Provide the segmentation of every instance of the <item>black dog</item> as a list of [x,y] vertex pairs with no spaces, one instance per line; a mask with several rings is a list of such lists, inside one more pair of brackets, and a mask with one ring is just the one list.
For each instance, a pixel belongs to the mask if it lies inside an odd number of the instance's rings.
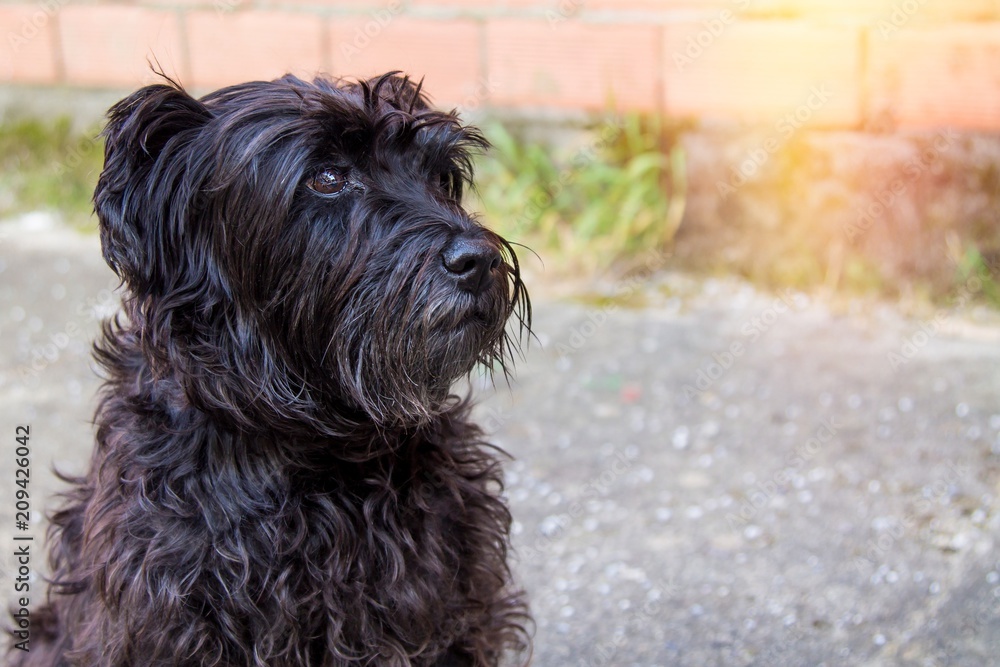
[[[494,665],[529,654],[528,611],[506,565],[510,516],[502,500],[499,458],[468,418],[469,404],[450,394],[452,383],[478,365],[505,371],[520,337],[530,331],[530,307],[511,245],[466,214],[460,200],[472,177],[471,156],[487,143],[453,113],[433,111],[417,85],[392,73],[360,84],[290,78],[232,86],[196,100],[174,85],[147,86],[110,109],[105,164],[95,195],[104,255],[125,286],[122,317],[106,324],[94,352],[108,375],[96,416],[97,444],[87,477],[75,481],[67,506],[53,517],[52,585],[47,605],[34,612],[30,653],[12,650],[14,665],[285,667]],[[506,331],[510,316],[520,321],[520,335]]]

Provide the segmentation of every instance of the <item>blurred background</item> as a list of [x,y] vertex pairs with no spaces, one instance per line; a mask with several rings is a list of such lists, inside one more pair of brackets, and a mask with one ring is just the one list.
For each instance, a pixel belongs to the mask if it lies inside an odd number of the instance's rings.
[[[320,73],[355,78],[398,69],[423,81],[435,104],[483,127],[495,148],[480,160],[478,190],[467,203],[508,239],[531,248],[520,253],[534,301],[537,328],[511,385],[474,378],[483,423],[516,458],[508,472],[519,576],[531,593],[537,618],[535,665],[1000,665],[1000,123],[1000,0],[121,0],[0,1],[0,430],[9,445],[19,424],[31,424],[33,577],[46,572],[40,541],[60,487],[50,469],[81,472],[89,455],[96,375],[88,356],[100,320],[115,312],[117,282],[102,261],[90,199],[103,158],[99,131],[106,108],[162,71],[196,94],[248,80]],[[14,455],[0,456],[0,553],[12,552]],[[0,559],[0,599],[13,599],[14,561]]]

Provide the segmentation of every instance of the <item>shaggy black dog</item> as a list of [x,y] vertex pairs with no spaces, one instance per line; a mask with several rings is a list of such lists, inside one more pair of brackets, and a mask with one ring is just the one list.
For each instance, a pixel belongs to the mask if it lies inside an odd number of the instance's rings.
[[[496,665],[529,654],[527,608],[506,564],[510,515],[502,501],[499,456],[469,420],[469,403],[450,394],[450,386],[478,365],[505,370],[520,338],[529,332],[530,307],[511,245],[476,222],[460,205],[472,177],[471,156],[487,143],[454,114],[432,110],[418,85],[393,74],[358,83],[284,79],[235,85],[195,100],[176,85],[152,85],[112,107],[105,134],[107,159],[94,196],[105,258],[124,283],[123,316],[106,324],[94,352],[107,377],[96,416],[97,442],[90,469],[52,520],[52,584],[47,605],[32,614],[31,652],[11,651],[14,665],[285,667]],[[521,324],[516,334],[505,327],[511,315]]]

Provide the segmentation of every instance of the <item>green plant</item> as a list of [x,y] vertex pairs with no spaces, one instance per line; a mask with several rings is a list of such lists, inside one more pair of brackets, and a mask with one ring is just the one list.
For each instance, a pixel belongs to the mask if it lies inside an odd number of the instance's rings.
[[996,272],[1000,267],[990,265],[976,246],[968,246],[958,263],[956,279],[961,289],[971,292],[971,296],[985,301],[994,307],[1000,307],[1000,284],[998,284]]
[[678,145],[664,147],[664,134],[658,121],[631,116],[605,125],[594,133],[597,139],[583,149],[570,152],[521,138],[510,128],[498,123],[486,129],[494,150],[481,167],[478,190],[487,216],[502,233],[516,240],[524,239],[577,260],[587,258],[597,265],[628,258],[644,250],[662,250],[674,237],[683,215],[686,189],[684,155]]
[[94,131],[80,132],[74,130],[69,120],[45,121],[34,119],[19,119],[0,124],[0,218],[27,211],[38,210],[58,210],[70,221],[78,225],[91,224],[91,197],[101,168],[103,156],[103,143]]

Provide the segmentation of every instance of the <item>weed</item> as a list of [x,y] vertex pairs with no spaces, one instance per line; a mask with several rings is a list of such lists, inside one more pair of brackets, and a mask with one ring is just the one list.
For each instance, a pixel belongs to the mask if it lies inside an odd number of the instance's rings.
[[553,146],[527,141],[508,126],[497,124],[487,127],[487,134],[495,149],[481,167],[478,192],[491,223],[505,236],[526,240],[529,244],[592,268],[628,259],[644,251],[665,249],[675,234],[683,216],[686,189],[684,155],[678,145],[664,147],[664,132],[657,121],[629,115],[619,123],[602,125],[595,142],[570,154]]
[[1000,283],[997,282],[995,270],[997,267],[991,265],[976,246],[969,245],[960,259],[956,268],[956,285],[968,285],[970,281],[978,278],[976,285],[982,284],[978,291],[980,299],[996,308],[1000,308]]
[[77,226],[93,226],[91,197],[101,168],[103,157],[103,143],[96,137],[97,131],[80,133],[74,130],[69,120],[45,121],[34,119],[16,119],[0,125],[0,218],[32,210],[57,210],[68,220]]

